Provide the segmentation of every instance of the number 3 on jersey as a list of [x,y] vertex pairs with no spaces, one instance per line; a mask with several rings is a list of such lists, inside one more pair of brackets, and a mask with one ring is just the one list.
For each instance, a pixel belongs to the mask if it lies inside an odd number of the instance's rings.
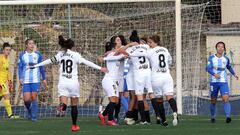
[[72,69],[73,61],[68,59],[69,60],[63,60],[65,59],[61,60],[62,66],[62,70],[63,68],[62,72],[65,73],[65,72],[69,74],[72,73]]
[[143,56],[139,57],[137,58],[139,58],[139,62],[140,64],[144,64],[146,61],[145,57]]

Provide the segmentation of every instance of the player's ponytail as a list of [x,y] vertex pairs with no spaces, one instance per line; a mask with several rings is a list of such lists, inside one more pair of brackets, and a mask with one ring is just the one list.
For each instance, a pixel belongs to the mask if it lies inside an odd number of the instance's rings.
[[139,38],[137,30],[133,30],[131,35],[129,39],[130,39],[131,42],[138,42],[139,43],[140,42],[140,38]]
[[58,42],[61,47],[61,48],[65,48],[65,40],[63,36],[61,35],[58,37],[59,41]]

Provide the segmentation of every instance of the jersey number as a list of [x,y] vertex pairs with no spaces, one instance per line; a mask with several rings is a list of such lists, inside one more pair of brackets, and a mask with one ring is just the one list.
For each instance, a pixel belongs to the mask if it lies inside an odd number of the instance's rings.
[[72,60],[68,60],[64,61],[66,60],[61,60],[62,66],[63,64],[62,70],[63,68],[62,72],[65,73],[65,72],[69,74],[72,73],[72,67],[73,63]]
[[159,57],[159,64],[160,68],[165,68],[166,66],[165,60],[165,56],[162,54],[160,54]]
[[140,64],[144,64],[146,61],[145,57],[143,56],[139,57],[138,56]]

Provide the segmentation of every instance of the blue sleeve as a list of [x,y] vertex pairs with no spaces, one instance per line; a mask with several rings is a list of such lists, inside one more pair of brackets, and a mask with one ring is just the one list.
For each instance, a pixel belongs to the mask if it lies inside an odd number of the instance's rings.
[[214,76],[215,73],[213,71],[213,66],[212,57],[210,56],[208,60],[208,62],[206,67],[206,71],[213,76]]
[[230,65],[230,61],[227,57],[227,65],[226,66],[228,70],[229,70],[232,75],[235,75],[235,73],[233,69],[231,63]]
[[24,65],[23,67],[23,62],[22,57],[23,53],[22,52],[19,56],[18,64],[18,68],[19,80],[23,80],[24,79],[23,76],[23,71],[24,73],[23,69]]
[[[42,66],[39,67],[42,78],[44,81],[46,79],[44,67]],[[42,61],[42,56],[40,52],[39,55],[38,63],[41,63]]]

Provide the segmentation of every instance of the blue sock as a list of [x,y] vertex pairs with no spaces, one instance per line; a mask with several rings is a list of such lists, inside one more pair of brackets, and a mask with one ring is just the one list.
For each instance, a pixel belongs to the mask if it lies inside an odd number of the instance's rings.
[[224,109],[226,116],[226,117],[230,117],[231,115],[231,106],[229,102],[225,102],[224,105]]
[[215,118],[215,114],[216,106],[215,104],[210,104],[210,106],[211,118]]
[[121,96],[121,103],[123,107],[125,112],[129,111],[128,110],[128,102],[126,98],[127,97]]
[[31,110],[32,120],[36,120],[37,119],[38,109],[38,102],[36,101],[32,101],[32,106]]

